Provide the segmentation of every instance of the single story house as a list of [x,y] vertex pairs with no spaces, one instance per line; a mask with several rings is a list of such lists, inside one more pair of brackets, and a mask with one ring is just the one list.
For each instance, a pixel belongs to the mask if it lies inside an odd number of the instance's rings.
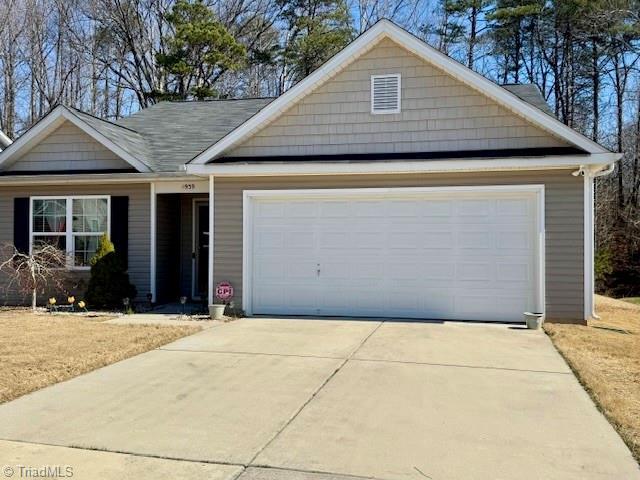
[[434,49],[389,21],[383,19],[281,97],[193,102],[163,102],[114,123],[60,105],[0,153],[0,243],[12,243],[26,252],[38,241],[54,242],[70,252],[69,268],[85,276],[99,236],[107,231],[120,252],[126,252],[129,274],[142,299],[149,295],[157,302],[173,301],[182,295],[214,303],[214,286],[225,280],[235,288],[234,303],[249,315],[367,316],[502,321],[519,321],[524,311],[545,311],[548,320],[582,322],[593,315],[593,178],[610,172],[620,157],[555,119],[536,87],[528,85],[497,85]]

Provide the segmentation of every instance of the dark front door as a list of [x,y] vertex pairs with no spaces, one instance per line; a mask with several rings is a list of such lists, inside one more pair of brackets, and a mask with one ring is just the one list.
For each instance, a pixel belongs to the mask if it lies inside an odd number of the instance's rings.
[[196,295],[201,297],[206,296],[208,279],[208,262],[209,240],[209,213],[208,204],[199,202],[196,206],[196,249],[195,284],[196,288],[195,291]]

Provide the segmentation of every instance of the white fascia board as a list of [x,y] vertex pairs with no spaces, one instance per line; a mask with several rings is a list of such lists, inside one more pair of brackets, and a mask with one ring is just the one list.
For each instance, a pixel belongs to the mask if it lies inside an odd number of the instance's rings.
[[225,163],[198,165],[187,164],[187,174],[202,176],[266,176],[299,175],[358,174],[430,173],[488,171],[517,170],[537,170],[578,168],[585,165],[602,166],[618,160],[621,154],[604,153],[585,156],[553,156],[529,158],[507,158],[436,160],[386,161],[358,162],[341,162],[251,163]]
[[44,117],[4,150],[0,154],[0,169],[9,166],[25,151],[33,147],[40,141],[64,122],[63,112],[65,107],[59,106]]
[[69,121],[79,128],[95,140],[103,145],[135,168],[141,172],[151,172],[150,168],[89,125],[64,106],[58,106],[37,123],[8,147],[0,153],[0,168],[9,166],[13,163],[25,152],[32,148],[66,121]]
[[143,183],[155,182],[157,185],[166,182],[175,182],[179,181],[190,182],[202,181],[201,176],[188,175],[183,172],[178,173],[130,173],[86,174],[64,174],[14,175],[0,176],[0,186],[13,185],[11,186],[24,185],[66,185],[89,184],[120,184]]
[[413,35],[387,20],[380,20],[327,62],[314,72],[261,110],[252,117],[194,158],[190,163],[198,165],[207,163],[247,138],[255,131],[269,124],[290,107],[348,66],[353,61],[370,50],[382,39],[389,38],[429,63],[444,71],[465,84],[485,95],[547,132],[591,153],[609,153],[608,150],[567,126],[553,117],[532,106],[512,93],[435,49]]

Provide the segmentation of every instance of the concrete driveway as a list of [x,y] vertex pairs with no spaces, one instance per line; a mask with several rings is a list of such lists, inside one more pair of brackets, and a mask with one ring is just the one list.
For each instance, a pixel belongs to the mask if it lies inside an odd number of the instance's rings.
[[72,466],[75,478],[210,478],[222,480],[320,480],[348,475],[392,480],[419,479],[542,479],[547,480],[640,479],[640,472],[628,449],[596,408],[544,334],[506,325],[332,320],[246,319],[210,328],[167,346],[34,393],[0,406],[0,466]]

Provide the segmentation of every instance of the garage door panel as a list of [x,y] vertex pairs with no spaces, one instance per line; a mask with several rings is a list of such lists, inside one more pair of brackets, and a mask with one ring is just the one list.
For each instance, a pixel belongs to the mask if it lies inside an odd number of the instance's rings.
[[353,248],[362,249],[383,249],[387,241],[387,234],[381,234],[378,230],[377,232],[372,229],[366,231],[362,229],[354,231],[351,239]]
[[532,245],[531,232],[496,232],[496,247],[508,253],[513,253],[517,251],[530,252]]
[[454,202],[454,213],[460,217],[478,222],[481,222],[487,219],[494,214],[494,201],[481,199],[480,200],[465,199]]
[[305,256],[276,255],[263,256],[256,256],[254,275],[255,279],[260,282],[289,281],[293,279],[297,280],[312,279],[317,276],[317,263]]
[[349,216],[351,211],[351,204],[347,201],[342,201],[329,200],[319,203],[319,214],[320,218],[324,218],[328,219],[333,218],[343,218]]
[[[487,321],[513,321],[512,311],[519,309],[522,304],[526,300],[526,296],[511,296],[501,295],[495,296],[493,293],[489,295],[475,295],[463,294],[456,296],[455,305],[455,313],[453,318],[457,318],[463,320],[473,320],[475,319]],[[501,308],[494,312],[497,301]]]
[[254,208],[255,208],[255,221],[259,223],[260,222],[268,222],[269,219],[280,218],[284,218],[284,210],[286,205],[281,202],[268,202],[264,201],[256,204]]
[[[325,232],[321,231],[317,234],[318,244],[319,248],[324,249],[343,249],[349,244],[350,236],[348,233],[337,231],[331,231]],[[311,231],[309,235],[314,235]]]
[[475,263],[463,263],[456,265],[456,280],[464,282],[475,282],[479,281],[486,282],[491,281],[496,275],[496,268],[494,264],[486,262],[480,263],[473,262]]
[[497,282],[522,282],[531,283],[533,279],[533,272],[528,263],[497,263]]
[[494,232],[486,231],[474,231],[470,229],[458,233],[456,243],[459,248],[482,249],[487,249],[494,248],[495,244],[495,236]]
[[426,193],[403,194],[393,192],[340,198],[340,192],[332,191],[326,198],[315,196],[312,200],[293,196],[285,199],[264,201],[255,198],[252,211],[251,298],[253,312],[271,314],[379,316],[476,320],[519,320],[523,311],[534,308],[537,240],[536,229],[537,208],[534,195],[510,192],[500,194],[473,192],[443,196]]
[[319,206],[318,202],[312,201],[298,201],[294,202],[286,202],[283,210],[285,218],[308,220],[312,214],[312,216],[316,214]]
[[309,251],[315,249],[315,236],[313,232],[307,231],[298,231],[294,230],[287,234],[284,238],[284,248],[288,250],[293,249],[303,249]]
[[496,212],[501,218],[513,217],[511,219],[527,219],[531,213],[531,202],[526,199],[500,199],[496,201]]
[[284,234],[281,228],[274,229],[262,228],[260,236],[256,237],[255,247],[257,251],[273,251],[282,250],[284,247]]

